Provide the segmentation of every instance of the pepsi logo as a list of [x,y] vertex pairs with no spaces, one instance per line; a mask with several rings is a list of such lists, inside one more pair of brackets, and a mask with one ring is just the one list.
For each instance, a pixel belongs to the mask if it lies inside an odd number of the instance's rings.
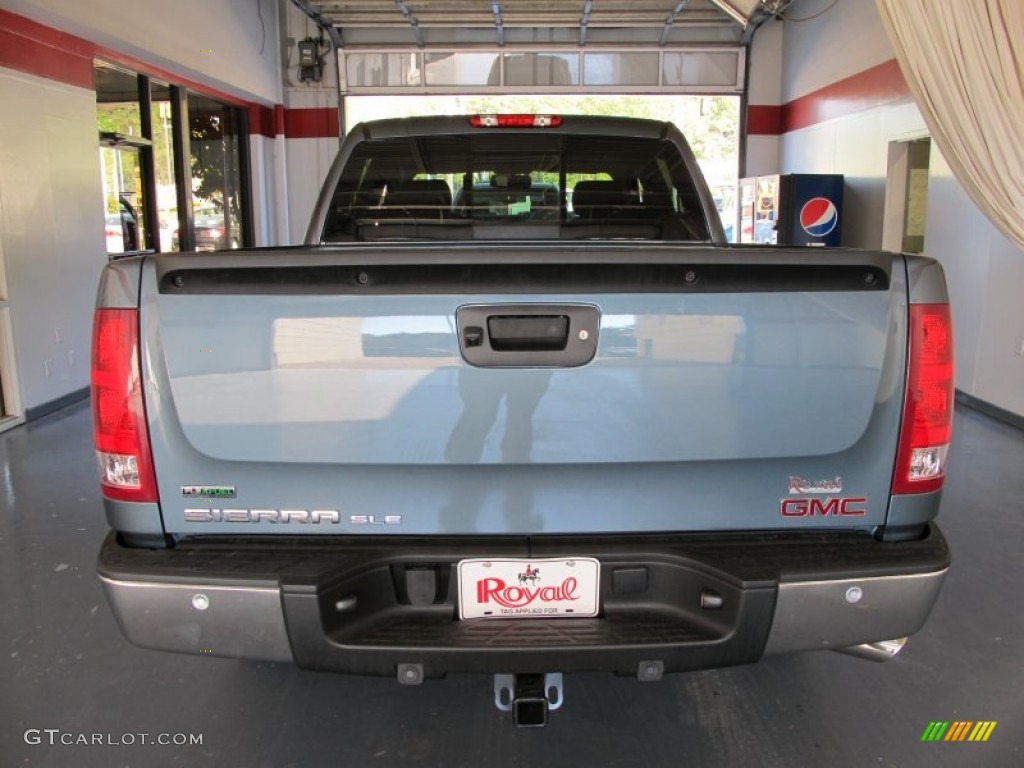
[[828,198],[816,197],[807,201],[803,206],[800,212],[800,224],[806,233],[814,237],[824,237],[833,231],[838,223],[838,211],[835,205]]

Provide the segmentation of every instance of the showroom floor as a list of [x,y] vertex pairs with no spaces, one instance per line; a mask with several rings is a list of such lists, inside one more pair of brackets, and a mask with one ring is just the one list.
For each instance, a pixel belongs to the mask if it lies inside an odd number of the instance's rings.
[[[432,766],[794,766],[1024,766],[1024,576],[1024,434],[970,410],[958,410],[951,469],[940,522],[954,552],[954,564],[931,620],[894,662],[879,664],[829,652],[774,658],[753,666],[675,676],[651,685],[605,675],[579,675],[566,678],[566,704],[546,729],[517,730],[492,706],[489,677],[460,676],[410,689],[387,679],[349,678],[303,671],[290,666],[168,654],[136,649],[121,638],[93,572],[95,555],[106,530],[93,466],[88,408],[83,403],[0,436],[0,766],[194,766],[240,767],[405,765]],[[929,721],[997,721],[988,743],[921,743]],[[202,745],[143,745],[140,734],[201,735]],[[93,734],[121,744],[60,744],[93,740]]]

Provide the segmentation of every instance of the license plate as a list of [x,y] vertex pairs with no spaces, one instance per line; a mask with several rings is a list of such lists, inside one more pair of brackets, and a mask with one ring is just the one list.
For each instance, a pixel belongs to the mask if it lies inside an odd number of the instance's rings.
[[592,558],[569,559],[471,559],[458,562],[459,598],[459,614],[462,619],[481,618],[514,618],[593,617],[598,613],[600,563]]

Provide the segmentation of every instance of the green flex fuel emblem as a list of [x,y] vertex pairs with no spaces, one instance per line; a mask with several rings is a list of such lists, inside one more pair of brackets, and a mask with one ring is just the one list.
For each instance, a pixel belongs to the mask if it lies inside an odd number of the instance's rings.
[[939,741],[956,742],[968,741],[979,742],[987,741],[991,735],[997,723],[996,721],[934,721],[929,723],[921,738],[921,742],[935,742]]

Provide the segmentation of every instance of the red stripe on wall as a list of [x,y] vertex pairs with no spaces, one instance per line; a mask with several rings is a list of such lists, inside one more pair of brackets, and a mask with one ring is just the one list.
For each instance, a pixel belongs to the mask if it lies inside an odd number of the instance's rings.
[[274,138],[275,134],[274,126],[275,108],[256,104],[250,104],[248,108],[249,126],[249,131],[250,135],[260,135],[270,138]]
[[911,93],[896,60],[886,62],[795,99],[781,106],[761,105],[748,105],[747,110],[747,135],[779,135],[830,120],[851,115],[861,111],[910,98]]
[[896,60],[892,59],[789,102],[782,107],[781,133],[790,132],[832,119],[848,116],[864,110],[909,98],[911,93]]
[[338,111],[334,108],[305,108],[303,109],[290,109],[284,110],[284,134],[288,139],[303,138],[337,138],[339,134],[338,123]]
[[289,139],[310,138],[338,138],[338,122],[337,111],[332,108],[319,108],[287,109],[281,105],[270,107],[254,104],[248,106],[250,135],[259,135],[269,138],[282,135]]
[[285,122],[284,113],[285,111],[283,105],[278,104],[274,106],[273,110],[274,130],[275,135],[285,135]]
[[82,88],[93,89],[93,74],[92,47],[85,41],[9,12],[0,10],[0,66],[5,67]]
[[747,105],[747,135],[764,135],[777,136],[782,133],[782,113],[783,107],[776,105]]

